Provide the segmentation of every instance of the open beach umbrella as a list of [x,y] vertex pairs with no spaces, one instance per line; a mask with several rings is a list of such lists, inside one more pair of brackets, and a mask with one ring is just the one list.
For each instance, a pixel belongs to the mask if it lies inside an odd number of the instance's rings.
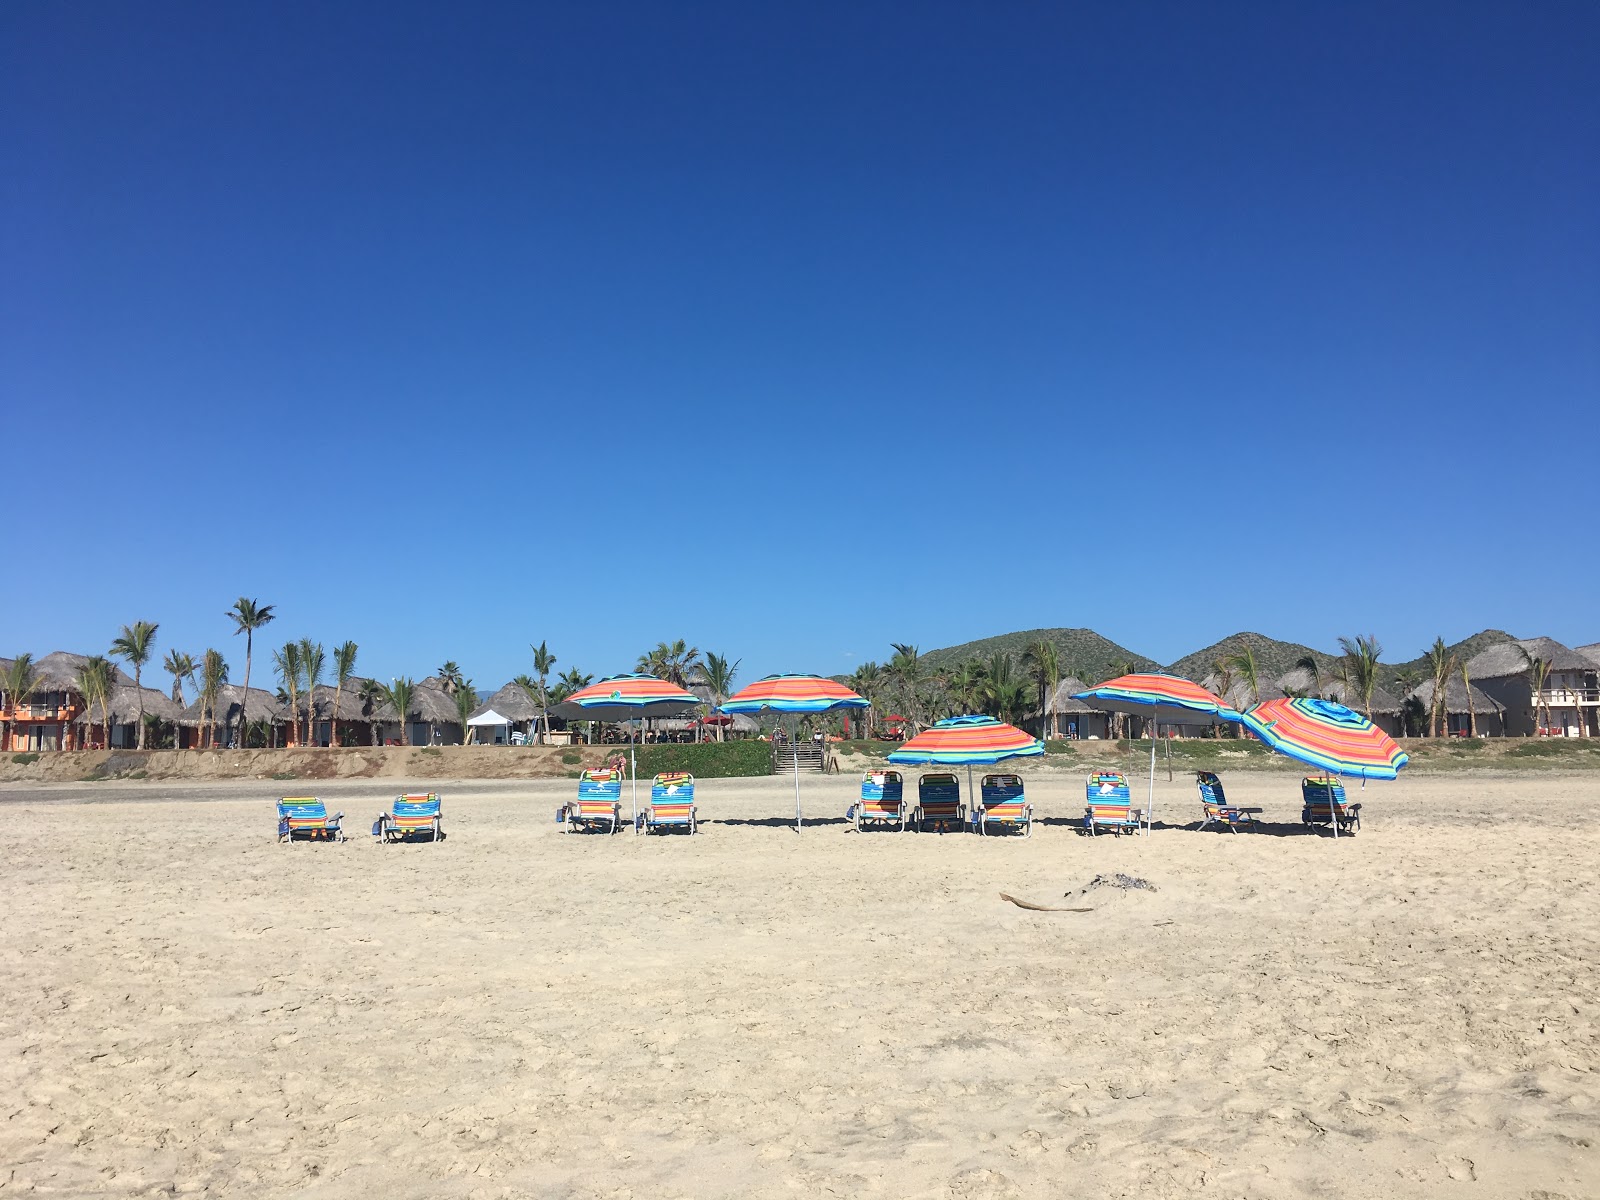
[[[1332,701],[1313,698],[1297,697],[1268,700],[1252,707],[1241,716],[1241,724],[1273,750],[1335,774],[1370,779],[1393,780],[1409,758],[1393,739],[1364,716]],[[1338,835],[1337,819],[1333,823],[1335,839]]]
[[[1239,722],[1240,714],[1219,697],[1192,681],[1163,673],[1134,673],[1109,680],[1071,697],[1105,710],[1142,716],[1152,722],[1157,737],[1161,723],[1185,723],[1198,716]],[[1146,821],[1153,821],[1153,809],[1156,736],[1151,739],[1149,790]]]
[[[743,688],[718,707],[724,713],[754,713],[770,711],[791,716],[795,714],[816,714],[842,709],[870,707],[870,702],[838,682],[828,678],[802,674],[779,674],[766,677]],[[803,823],[800,793],[798,754],[794,754],[796,826],[798,832]],[[791,745],[794,740],[791,726]]]
[[973,794],[972,769],[973,765],[990,765],[1009,758],[1039,756],[1045,753],[1044,743],[1014,726],[985,715],[968,715],[944,719],[912,738],[888,756],[888,762],[897,765],[943,764],[967,766],[969,779],[969,803]]
[[631,811],[637,833],[637,768],[632,721],[643,718],[680,716],[704,702],[698,697],[673,683],[645,674],[623,674],[592,684],[573,693],[549,711],[565,719],[629,722],[632,787]]

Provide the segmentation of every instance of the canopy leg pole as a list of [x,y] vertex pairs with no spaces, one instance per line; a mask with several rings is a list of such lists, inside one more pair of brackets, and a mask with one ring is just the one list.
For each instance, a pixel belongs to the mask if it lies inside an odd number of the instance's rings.
[[1151,753],[1149,775],[1147,808],[1145,813],[1147,831],[1153,827],[1154,790],[1154,782],[1156,755],[1156,739],[1159,734],[1159,720],[1151,718]]
[[633,726],[630,720],[630,756],[632,783],[630,810],[630,816],[636,835],[638,831],[637,800],[637,768]]

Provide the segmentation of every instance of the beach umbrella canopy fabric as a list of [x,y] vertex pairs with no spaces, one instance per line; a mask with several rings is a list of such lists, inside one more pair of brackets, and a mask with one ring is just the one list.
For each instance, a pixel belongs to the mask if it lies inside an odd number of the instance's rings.
[[1368,779],[1393,780],[1409,758],[1393,739],[1364,716],[1336,702],[1321,699],[1297,697],[1268,700],[1251,708],[1241,716],[1243,726],[1274,750],[1332,773]]
[[[573,693],[549,711],[565,719],[612,721],[631,721],[642,718],[679,716],[702,704],[701,698],[681,687],[648,674],[622,674],[587,686]],[[637,769],[633,743],[633,732],[630,724],[630,760],[632,767],[632,792],[631,809],[637,833]]]
[[[801,674],[779,674],[766,677],[742,688],[718,707],[724,713],[755,713],[770,711],[785,714],[816,714],[843,709],[870,708],[869,701],[838,682],[824,677]],[[796,829],[801,829],[803,822],[800,793],[798,754],[794,754]]]
[[[1071,696],[1102,710],[1144,716],[1155,724],[1157,733],[1161,723],[1187,723],[1197,719],[1218,719],[1237,722],[1241,716],[1220,697],[1192,681],[1163,673],[1132,673],[1113,679]],[[1155,766],[1155,739],[1152,737],[1146,821],[1153,820]]]
[[888,756],[888,762],[899,765],[940,764],[990,765],[1012,757],[1040,756],[1045,752],[1043,743],[1020,729],[989,716],[967,715],[943,720],[912,738]]

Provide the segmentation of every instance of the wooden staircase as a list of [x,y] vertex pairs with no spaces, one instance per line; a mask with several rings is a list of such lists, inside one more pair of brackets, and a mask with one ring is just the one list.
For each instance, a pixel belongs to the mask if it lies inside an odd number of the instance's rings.
[[798,770],[824,772],[826,765],[826,746],[807,740],[790,743],[773,743],[774,773],[794,773],[798,761]]

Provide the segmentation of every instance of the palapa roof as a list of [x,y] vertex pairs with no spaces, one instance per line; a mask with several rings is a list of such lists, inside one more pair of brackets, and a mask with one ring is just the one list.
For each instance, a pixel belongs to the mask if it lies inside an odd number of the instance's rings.
[[[431,677],[415,684],[412,697],[406,716],[409,721],[436,724],[460,724],[460,719],[453,698],[444,691],[436,677]],[[359,713],[360,703],[358,699],[353,718],[382,722],[398,723],[399,717],[394,706],[385,700],[369,714]],[[354,686],[359,690],[359,686],[353,678],[347,685],[347,690]]]
[[541,715],[539,708],[519,684],[508,682],[486,699],[470,716],[475,717],[492,709],[511,721],[530,721]]
[[[1445,691],[1445,710],[1451,714],[1467,714],[1470,710],[1480,714],[1496,714],[1504,711],[1504,706],[1474,685],[1471,689],[1471,702],[1469,706],[1467,686],[1458,675],[1453,675],[1448,679]],[[1434,682],[1430,679],[1424,681],[1408,693],[1408,699],[1415,698],[1423,704],[1424,708],[1431,709],[1434,692]]]
[[1586,653],[1575,650],[1547,637],[1519,640],[1490,647],[1472,658],[1467,665],[1469,673],[1474,679],[1491,679],[1512,677],[1525,674],[1529,668],[1523,653],[1549,662],[1553,670],[1593,671],[1600,665]]
[[1221,679],[1214,671],[1199,681],[1200,685],[1220,696],[1230,707],[1241,712],[1260,702],[1281,697],[1287,694],[1279,683],[1268,679],[1258,679],[1258,690],[1253,694],[1245,680],[1234,678],[1225,693],[1220,689]]
[[1578,652],[1593,660],[1597,666],[1600,666],[1600,642],[1583,645],[1575,648]]
[[[274,693],[251,686],[244,716],[250,720],[268,719],[275,724],[285,724],[290,720],[287,710]],[[218,725],[237,724],[240,704],[244,694],[242,685],[224,684],[218,689],[214,719]],[[198,699],[182,711],[177,723],[187,727],[198,727],[201,723],[200,704]]]
[[[79,673],[88,660],[88,656],[65,651],[54,651],[37,660],[34,665],[39,682],[36,691],[77,691]],[[133,687],[133,678],[113,659],[111,674],[112,687],[123,686]]]
[[[113,684],[108,700],[112,724],[128,724],[138,722],[141,691],[143,695],[143,709],[146,716],[154,716],[167,721],[178,721],[182,711],[166,692],[150,688],[137,688],[131,682]],[[102,714],[101,705],[97,702],[76,718],[76,725],[99,724]]]
[[1076,676],[1066,676],[1059,681],[1049,700],[1048,710],[1051,714],[1066,715],[1076,715],[1100,712],[1089,704],[1072,698],[1075,693],[1087,690],[1090,686]]
[[[1324,675],[1320,681],[1319,697],[1333,700],[1355,711],[1362,711],[1359,694],[1352,688],[1348,688],[1342,678],[1336,675]],[[1310,695],[1313,691],[1313,680],[1309,672],[1301,667],[1288,671],[1275,682],[1282,695]],[[1399,715],[1403,708],[1402,700],[1378,684],[1373,689],[1371,696],[1371,713],[1383,715]],[[1267,698],[1264,687],[1263,699]]]

